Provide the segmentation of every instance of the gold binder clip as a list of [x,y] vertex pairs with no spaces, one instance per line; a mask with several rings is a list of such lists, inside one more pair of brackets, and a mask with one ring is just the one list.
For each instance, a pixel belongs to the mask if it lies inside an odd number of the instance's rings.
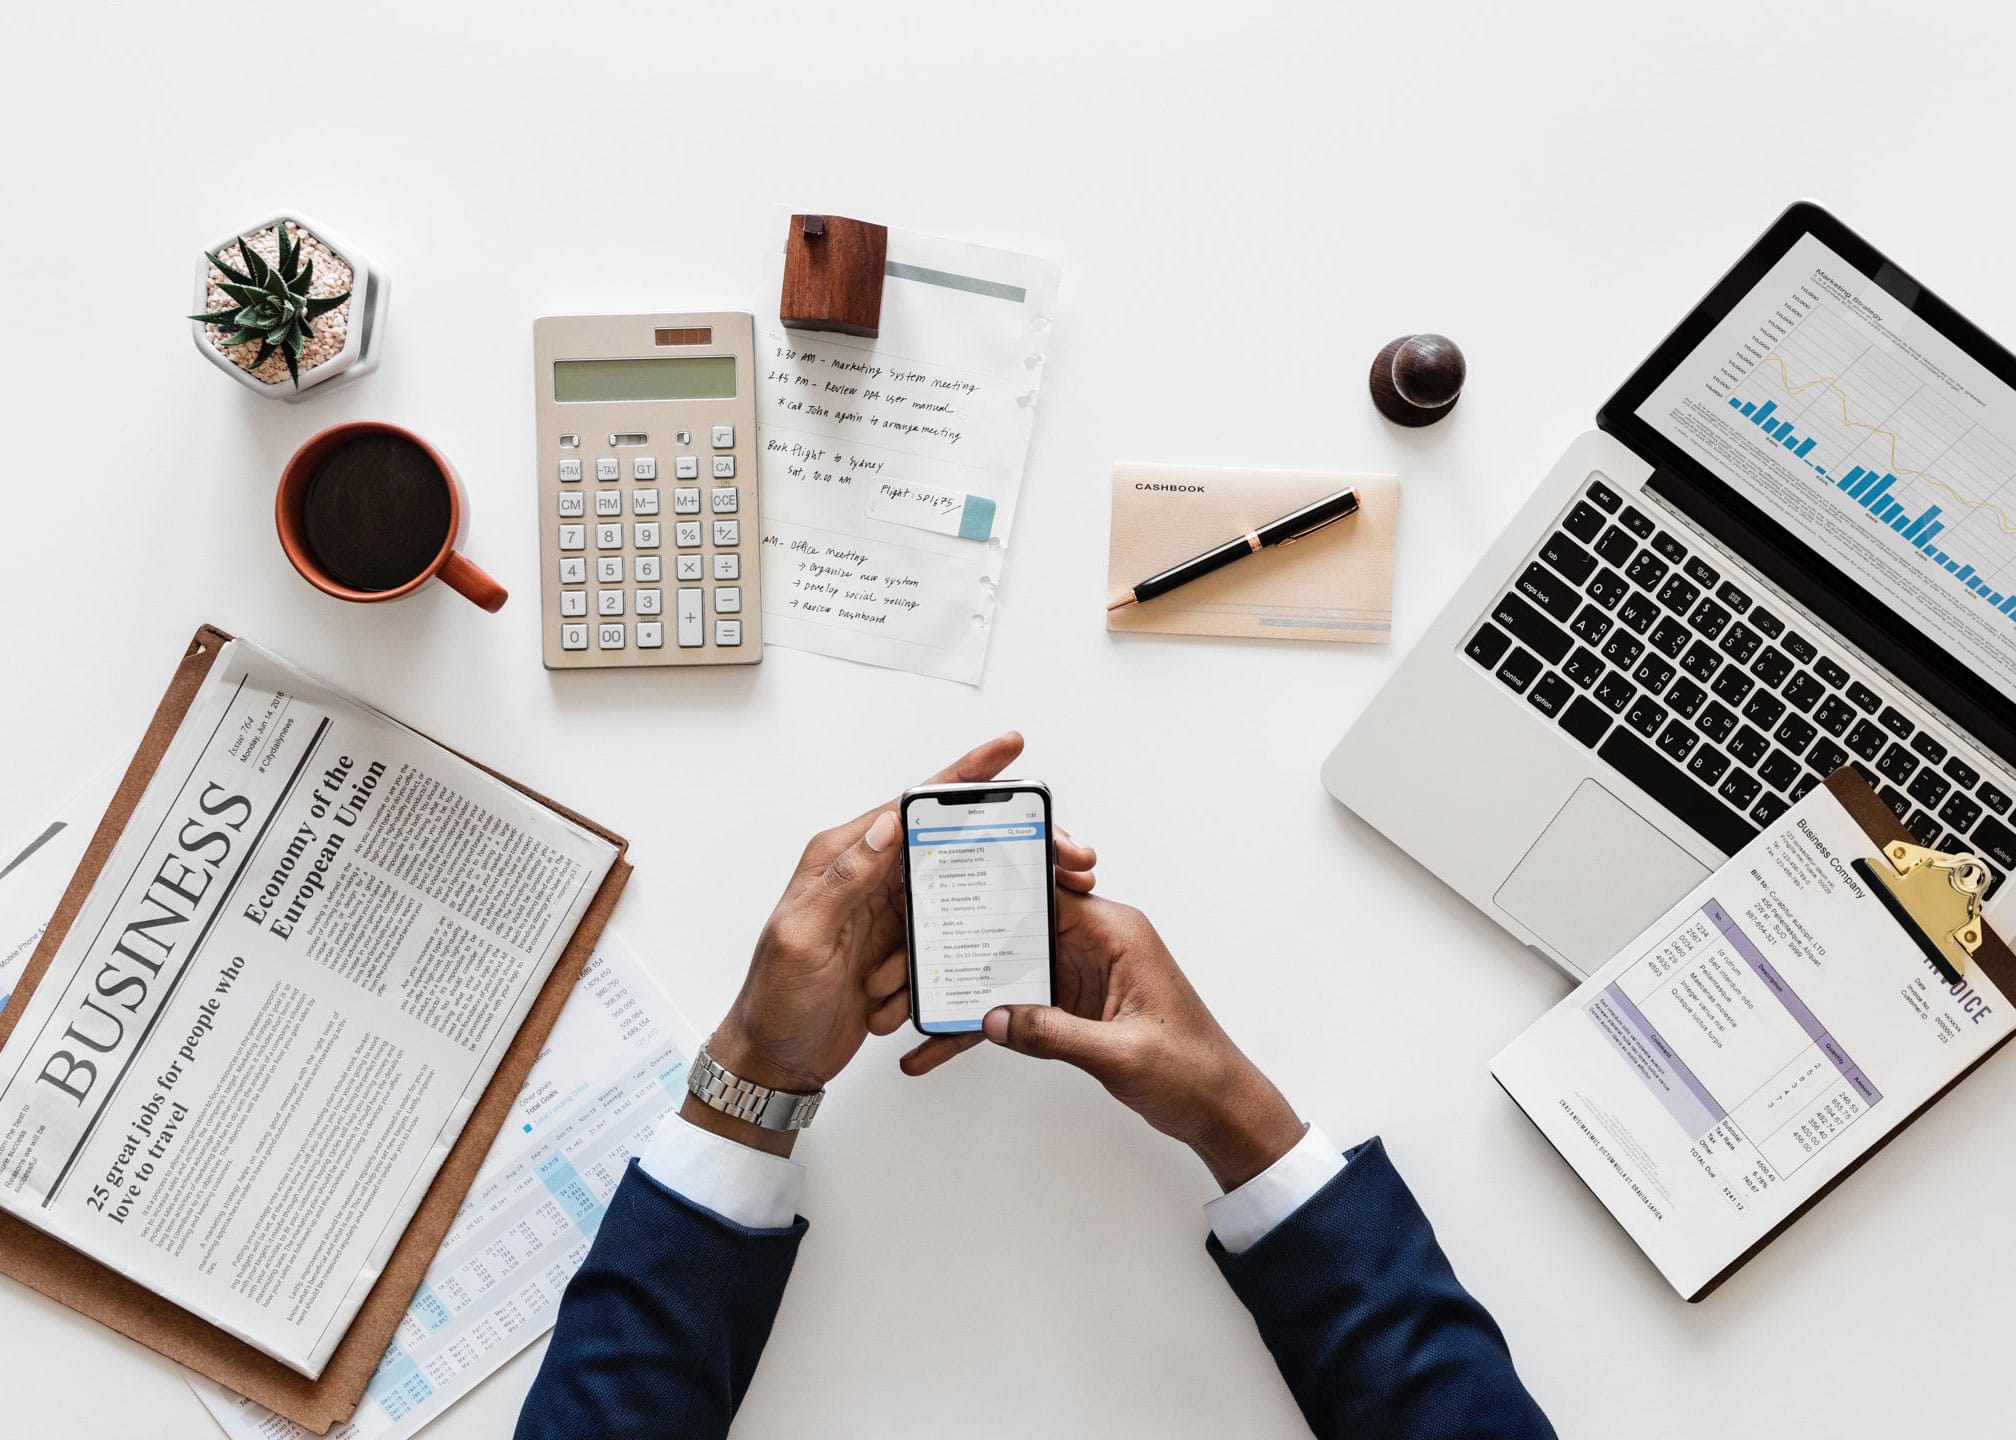
[[1982,901],[1991,876],[1987,865],[1974,854],[1941,852],[1899,840],[1886,844],[1882,853],[1889,866],[1881,869],[1865,860],[1856,860],[1855,867],[1872,885],[1873,891],[1905,929],[1919,940],[1923,952],[1949,982],[1957,984],[1983,939]]

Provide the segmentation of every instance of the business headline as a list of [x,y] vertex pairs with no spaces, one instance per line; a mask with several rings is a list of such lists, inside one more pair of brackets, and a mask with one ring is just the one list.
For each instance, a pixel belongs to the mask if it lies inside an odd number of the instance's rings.
[[320,776],[309,803],[308,819],[297,826],[272,874],[243,912],[245,918],[283,940],[290,939],[312,903],[325,889],[351,831],[360,820],[387,768],[382,762],[369,762],[360,772],[350,756],[341,756]]
[[[169,849],[148,875],[130,914],[115,917],[115,939],[69,1015],[55,1019],[63,1032],[35,1075],[37,1087],[56,1092],[80,1109],[112,1099],[98,1090],[132,1061],[129,1053],[158,1019],[237,883],[236,873],[220,884],[245,845],[258,843],[253,799],[212,782],[193,796],[194,811],[172,830]],[[242,917],[284,941],[306,920],[386,773],[385,763],[338,756],[315,780],[301,821],[257,896],[241,910]],[[190,1028],[130,1119],[115,1157],[93,1186],[85,1204],[118,1224],[124,1222],[189,1119],[192,1108],[175,1094],[248,962],[236,953],[217,972],[211,992],[198,1007]]]

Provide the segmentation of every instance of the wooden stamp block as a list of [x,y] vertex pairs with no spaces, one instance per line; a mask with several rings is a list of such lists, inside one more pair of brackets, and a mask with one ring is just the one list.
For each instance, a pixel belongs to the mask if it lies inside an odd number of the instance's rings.
[[878,335],[888,231],[884,226],[836,216],[793,215],[790,222],[779,318],[789,328],[831,331],[872,338]]

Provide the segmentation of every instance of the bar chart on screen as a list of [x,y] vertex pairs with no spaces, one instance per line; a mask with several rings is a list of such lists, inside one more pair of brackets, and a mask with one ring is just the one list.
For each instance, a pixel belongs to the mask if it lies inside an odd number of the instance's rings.
[[1635,413],[1710,477],[1803,544],[1825,571],[1815,574],[1832,591],[1854,586],[1857,613],[1900,637],[1913,636],[2016,704],[2016,382],[2016,362],[1978,332],[1950,333],[1912,307],[1918,292],[1906,281],[1886,285],[1810,234],[1802,236],[1712,326],[1639,404]]
[[1931,579],[2016,627],[2016,447],[1993,434],[1973,415],[1965,391],[1930,362],[1895,345],[1866,318],[1822,291],[1804,285],[1773,315],[1770,329],[1722,368],[1713,387],[1725,407],[1724,419],[1752,446],[1768,452],[1782,469],[1795,463],[1832,502],[1871,527],[1885,551],[1925,567]]

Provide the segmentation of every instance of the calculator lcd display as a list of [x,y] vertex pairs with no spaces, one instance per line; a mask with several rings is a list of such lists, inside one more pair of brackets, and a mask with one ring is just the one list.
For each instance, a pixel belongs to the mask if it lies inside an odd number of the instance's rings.
[[709,357],[665,357],[555,361],[554,368],[554,399],[560,403],[730,399],[736,395],[735,357],[731,356]]

